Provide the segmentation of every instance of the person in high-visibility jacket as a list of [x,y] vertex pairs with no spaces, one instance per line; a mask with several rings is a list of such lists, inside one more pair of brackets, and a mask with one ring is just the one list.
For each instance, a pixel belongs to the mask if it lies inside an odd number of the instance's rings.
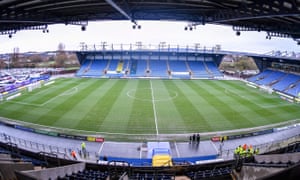
[[241,145],[238,147],[239,151],[238,149],[238,154],[241,156],[243,152],[243,149]]
[[252,146],[250,149],[251,156],[255,155],[254,154],[254,150]]
[[234,151],[234,158],[238,158],[239,154],[239,147],[237,147]]
[[254,154],[257,154],[255,155],[259,154],[259,148],[256,148],[254,152]]

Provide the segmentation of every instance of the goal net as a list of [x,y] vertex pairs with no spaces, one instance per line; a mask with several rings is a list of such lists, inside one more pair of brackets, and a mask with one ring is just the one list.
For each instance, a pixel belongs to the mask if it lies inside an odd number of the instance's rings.
[[273,93],[273,89],[272,88],[268,86],[262,85],[263,86],[259,86],[259,89],[264,92],[271,94]]
[[27,86],[28,91],[30,92],[34,90],[34,89],[41,88],[41,84],[40,81],[39,81],[32,83]]

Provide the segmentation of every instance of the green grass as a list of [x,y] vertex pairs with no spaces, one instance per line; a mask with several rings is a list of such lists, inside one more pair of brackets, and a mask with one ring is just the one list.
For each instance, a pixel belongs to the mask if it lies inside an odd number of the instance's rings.
[[286,121],[297,119],[300,117],[299,105],[294,104],[281,100],[278,96],[265,93],[247,86],[243,82],[237,81],[195,80],[137,80],[115,79],[79,79],[72,78],[68,79],[57,79],[54,84],[33,90],[32,92],[23,92],[22,95],[12,100],[0,103],[0,116],[42,125],[72,129],[106,133],[143,134],[176,134],[198,132],[204,132],[219,131],[253,127],[261,126]]

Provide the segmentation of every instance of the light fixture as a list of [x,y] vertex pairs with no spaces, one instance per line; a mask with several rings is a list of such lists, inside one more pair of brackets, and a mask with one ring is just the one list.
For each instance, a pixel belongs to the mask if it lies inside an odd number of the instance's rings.
[[240,31],[236,31],[236,35],[239,36],[241,35],[241,32]]
[[131,26],[133,27],[131,28],[136,29],[141,29],[141,25],[135,24]]
[[49,30],[47,29],[43,29],[43,31],[41,32],[45,33],[49,33]]
[[84,31],[86,30],[86,26],[82,25],[84,26],[81,26],[81,30]]

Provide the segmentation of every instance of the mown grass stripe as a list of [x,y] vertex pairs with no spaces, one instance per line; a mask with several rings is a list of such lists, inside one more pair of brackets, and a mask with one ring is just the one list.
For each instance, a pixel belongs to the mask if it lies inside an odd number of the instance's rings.
[[[127,81],[125,80],[116,80],[112,79],[110,80],[113,84],[107,91],[103,92],[101,98],[97,100],[97,102],[94,107],[90,110],[86,117],[81,121],[80,126],[82,128],[88,128],[88,125],[85,124],[85,122],[93,121],[96,117],[97,121],[97,125],[95,127],[91,127],[94,131],[97,126],[97,129],[101,129],[107,132],[118,132],[118,128],[121,126],[119,124],[114,122],[114,120],[106,118],[112,109],[113,106],[122,91],[127,83]],[[116,114],[119,111],[115,111]]]
[[[81,125],[79,125],[81,121],[83,121],[84,117],[86,117],[88,113],[95,105],[98,99],[100,99],[101,95],[99,94],[112,85],[111,84],[108,80],[102,80],[100,81],[93,81],[90,88],[86,89],[80,86],[78,86],[78,93],[79,93],[81,97],[73,97],[76,98],[80,98],[82,99],[78,99],[78,103],[75,104],[58,119],[53,125],[74,128],[80,128]],[[94,120],[94,124],[90,124],[90,122],[86,122],[85,125],[89,125],[91,127],[95,127],[98,123],[96,117]],[[84,86],[87,87],[88,83]]]
[[[25,92],[19,97],[10,101],[0,103],[0,116],[46,125],[92,131],[100,132],[148,134],[155,134],[155,128],[149,80],[94,79],[83,79],[72,78],[68,79],[57,79],[54,84],[29,92]],[[295,119],[299,119],[300,115],[299,106],[282,100],[276,95],[270,95],[259,90],[248,87],[243,82],[237,81],[193,80],[151,80],[153,83],[153,90],[157,115],[157,120],[158,128],[160,133],[184,133],[213,131],[243,128]],[[78,87],[78,92],[74,94],[67,94],[73,87]],[[129,97],[127,93],[130,91],[137,98]],[[30,103],[40,104],[41,107],[30,105]],[[19,105],[13,101],[24,103]]]
[[203,94],[203,96],[202,97],[206,99],[206,101],[210,102],[211,106],[213,107],[223,116],[224,120],[231,122],[234,126],[234,128],[242,127],[246,127],[253,126],[252,122],[248,120],[248,118],[240,113],[236,110],[234,110],[238,107],[233,104],[230,104],[230,105],[225,102],[222,101],[223,96],[225,96],[223,93],[218,90],[216,90],[216,86],[211,82],[213,81],[206,81],[205,86],[201,83],[194,81],[197,85],[200,90]]
[[[279,122],[283,119],[295,119],[299,117],[298,108],[292,104],[288,102],[282,100],[274,95],[270,95],[266,93],[258,92],[260,91],[253,92],[252,89],[246,87],[241,85],[241,82],[232,82],[232,81],[225,84],[223,82],[218,84],[222,85],[222,87],[230,88],[233,93],[229,93],[230,96],[237,96],[241,98],[237,98],[241,104],[247,105],[246,107],[249,109],[247,118],[252,116],[253,121],[255,121],[256,125],[265,125],[271,123]],[[247,94],[252,94],[246,98],[245,98]],[[295,116],[291,115],[296,112]],[[290,118],[287,117],[290,116]]]
[[130,89],[131,95],[137,98],[133,100],[133,101],[130,114],[127,133],[146,134],[155,134],[155,125],[153,120],[154,118],[153,109],[152,111],[151,92],[150,87],[149,80],[139,80],[134,87],[131,87],[134,89]]
[[[7,117],[14,119],[23,120],[31,122],[35,122],[35,121],[39,114],[43,114],[51,110],[51,108],[44,106],[40,106],[40,104],[35,104],[38,106],[26,105],[19,104],[16,102],[22,102],[30,104],[31,102],[30,97],[26,97],[26,95],[23,99],[23,95],[19,97],[21,98],[17,98],[12,102],[7,101],[4,106],[5,110],[5,111],[1,112],[1,115]],[[32,92],[30,92],[31,96],[34,96],[34,99],[38,99],[38,101],[42,102],[42,103],[58,95],[69,88],[71,87],[64,85],[64,83],[58,83],[58,84],[57,88],[53,88],[49,93],[49,91],[46,86],[41,90],[37,89]],[[37,93],[44,90],[48,91],[48,94],[40,95],[36,95],[33,93]],[[70,79],[70,86],[73,86],[78,83],[78,81]]]
[[170,84],[168,80],[152,80],[155,102],[157,117],[157,127],[160,134],[167,133],[182,133],[186,132],[187,127],[186,127],[182,117],[180,113],[177,109],[175,103],[174,105],[174,100],[178,98],[178,92],[174,89],[169,89],[165,86],[169,84]]
[[239,94],[238,90],[232,87],[229,87],[221,83],[217,84],[213,82],[210,82],[215,85],[214,86],[214,90],[218,90],[222,91],[225,86],[225,92],[224,96],[227,98],[220,98],[219,100],[224,102],[228,104],[228,106],[232,106],[233,109],[244,117],[244,118],[240,120],[243,121],[247,120],[253,124],[255,126],[259,125],[260,124],[267,124],[270,122],[266,119],[264,119],[262,115],[256,111],[255,111],[257,107],[248,97],[246,98],[242,95]]
[[204,130],[208,130],[208,131],[212,130],[209,124],[202,120],[205,119],[205,118],[191,102],[185,95],[185,93],[182,93],[187,89],[183,89],[183,87],[179,85],[180,80],[175,80],[177,81],[168,81],[168,83],[165,83],[165,87],[166,86],[168,90],[173,90],[177,92],[179,98],[174,99],[173,101],[175,105],[176,109],[180,114],[186,128],[187,126],[189,130],[193,132],[203,132]]
[[[219,111],[218,108],[213,105],[210,98],[206,92],[201,90],[198,85],[193,81],[190,82],[185,82],[186,85],[190,87],[196,95],[189,97],[195,99],[195,104],[199,104],[197,106],[198,110],[202,115],[202,121],[200,122],[201,124],[203,120],[205,122],[214,130],[227,129],[231,129],[235,127],[231,120],[229,120],[222,115]],[[205,86],[202,83],[201,86]]]
[[67,79],[65,80],[58,80],[58,82],[48,86],[44,86],[40,88],[36,89],[35,88],[32,92],[28,92],[28,91],[21,96],[19,100],[18,98],[17,100],[28,103],[29,104],[33,104],[38,106],[41,105],[55,95],[67,90],[68,84],[72,86],[76,86],[74,85],[79,83],[78,82],[76,79]]
[[[56,122],[58,120],[66,113],[76,105],[83,99],[86,98],[87,94],[91,93],[98,86],[96,82],[98,81],[95,81],[87,79],[86,81],[88,84],[83,85],[79,87],[80,91],[85,93],[83,93],[77,92],[71,95],[65,96],[60,97],[62,98],[58,98],[53,102],[49,103],[47,106],[51,107],[52,109],[37,119],[37,122],[40,123],[47,125],[57,125]],[[71,85],[66,86],[66,88],[71,89],[73,85],[73,83],[71,87]],[[72,127],[72,122],[66,127]],[[52,96],[54,97],[58,96],[59,94],[56,95],[56,96]]]
[[108,122],[113,125],[116,125],[117,129],[114,129],[118,131],[113,131],[111,132],[118,133],[126,133],[131,130],[135,131],[134,130],[135,126],[131,127],[128,124],[130,120],[130,115],[132,107],[133,101],[133,99],[128,97],[127,92],[133,87],[137,85],[133,81],[125,80],[121,80],[125,82],[124,83],[122,88],[118,94],[118,96],[112,106],[109,112],[105,118],[103,122],[107,121]]

